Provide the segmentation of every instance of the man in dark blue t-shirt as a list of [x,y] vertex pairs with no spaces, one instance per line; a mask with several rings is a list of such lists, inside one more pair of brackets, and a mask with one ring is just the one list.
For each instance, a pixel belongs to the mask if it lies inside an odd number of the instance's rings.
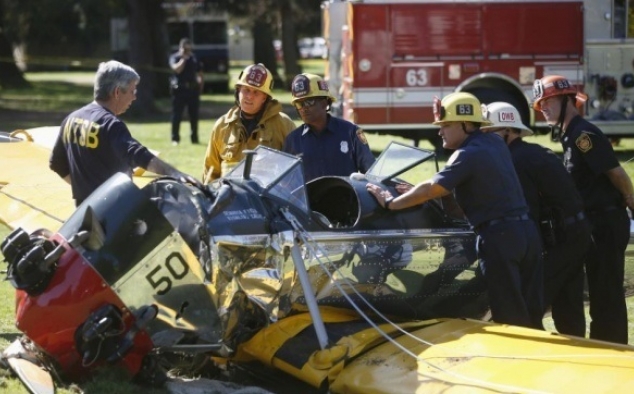
[[303,163],[306,182],[322,176],[348,176],[353,173],[358,172],[365,173],[375,161],[363,131],[357,125],[342,119],[331,116],[328,112],[335,98],[331,95],[327,84],[320,76],[306,73],[297,75],[294,79],[291,86],[293,98],[291,102],[294,106],[302,119],[304,124],[291,132],[286,138],[283,151],[294,155],[301,156]]
[[541,244],[535,223],[529,219],[528,208],[508,150],[503,140],[498,135],[481,133],[478,126],[491,124],[483,115],[481,104],[476,97],[468,93],[459,92],[448,95],[440,102],[437,98],[434,107],[435,124],[439,125],[444,148],[455,149],[445,168],[426,181],[395,198],[387,191],[374,184],[368,184],[367,189],[385,209],[404,209],[448,194],[453,190],[457,201],[477,234],[478,255],[481,269],[486,280],[493,321],[542,329],[543,305],[543,269]]
[[103,183],[118,171],[131,176],[134,167],[140,167],[161,175],[166,175],[196,183],[195,179],[180,172],[157,157],[132,137],[126,125],[117,116],[125,112],[136,98],[136,88],[140,78],[134,69],[117,61],[112,60],[100,64],[95,78],[94,101],[70,114],[61,124],[60,131],[50,157],[49,167],[71,185],[73,197],[77,206]]

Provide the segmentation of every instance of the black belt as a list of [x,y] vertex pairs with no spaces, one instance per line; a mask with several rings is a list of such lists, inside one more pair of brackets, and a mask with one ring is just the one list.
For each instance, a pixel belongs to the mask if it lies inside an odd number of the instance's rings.
[[599,207],[591,210],[587,210],[588,215],[596,215],[612,211],[619,209],[621,207],[615,206],[608,206],[604,207]]
[[575,215],[571,216],[568,217],[563,220],[563,224],[566,226],[579,222],[583,221],[585,218],[585,214],[582,212],[580,212]]
[[179,83],[177,86],[180,88],[186,88],[188,89],[193,88],[198,86],[198,84],[193,82],[182,82],[184,83]]
[[529,220],[529,215],[527,214],[523,214],[521,215],[511,216],[501,217],[503,218],[493,219],[482,223],[476,228],[476,232],[490,226],[498,224],[503,222],[520,221],[524,221]]

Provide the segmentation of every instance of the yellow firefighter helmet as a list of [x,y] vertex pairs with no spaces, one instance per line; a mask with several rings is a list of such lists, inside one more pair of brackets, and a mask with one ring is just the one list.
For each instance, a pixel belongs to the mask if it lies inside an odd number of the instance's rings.
[[263,64],[259,63],[260,64],[254,64],[247,67],[240,73],[236,86],[246,86],[257,90],[270,96],[272,96],[273,82],[273,75]]
[[293,79],[291,87],[292,98],[291,103],[292,104],[299,100],[315,97],[324,97],[330,99],[333,103],[337,99],[330,93],[328,83],[321,77],[314,74],[304,73],[298,75]]
[[486,108],[474,95],[464,92],[452,93],[446,96],[441,100],[436,97],[434,99],[433,111],[434,113],[434,125],[441,125],[448,122],[468,122],[479,123],[482,125],[489,125],[493,123],[485,117]]

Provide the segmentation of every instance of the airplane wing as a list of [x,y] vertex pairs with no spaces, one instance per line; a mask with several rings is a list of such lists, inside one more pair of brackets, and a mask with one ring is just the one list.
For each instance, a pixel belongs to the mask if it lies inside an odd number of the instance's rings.
[[[294,315],[281,320],[260,331],[238,349],[238,359],[245,362],[254,359],[285,372],[314,387],[329,386],[332,392],[357,394],[390,393],[511,392],[515,393],[578,392],[623,392],[634,385],[634,348],[525,328],[466,319],[442,319],[402,322],[397,325],[377,324],[377,330],[347,311],[321,309],[331,344],[326,350],[319,350],[310,314]],[[597,379],[597,376],[609,376],[609,379]],[[394,338],[387,342],[386,337]]]
[[[12,229],[22,227],[28,232],[44,228],[55,232],[74,211],[75,207],[70,186],[55,173],[49,169],[49,156],[59,131],[59,126],[49,126],[25,130],[17,130],[9,134],[2,133],[0,141],[0,161],[2,169],[0,173],[0,222]],[[144,172],[138,169],[135,173],[135,183],[143,185],[149,182],[155,176],[140,176]]]

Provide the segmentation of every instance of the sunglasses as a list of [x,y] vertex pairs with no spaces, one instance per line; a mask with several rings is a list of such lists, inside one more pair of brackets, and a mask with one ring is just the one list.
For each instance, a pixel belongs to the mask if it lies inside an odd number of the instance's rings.
[[310,99],[307,99],[299,101],[297,101],[293,104],[296,109],[307,108],[313,107],[320,99],[314,98]]

